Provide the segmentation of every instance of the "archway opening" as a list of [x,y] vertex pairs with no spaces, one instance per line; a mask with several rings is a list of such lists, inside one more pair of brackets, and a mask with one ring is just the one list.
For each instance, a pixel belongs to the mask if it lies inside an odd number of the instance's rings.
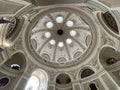
[[62,89],[69,90],[73,90],[72,86],[71,79],[69,76],[69,75],[62,73],[63,74],[59,74],[56,78],[56,90],[64,90]]
[[16,54],[12,55],[12,57],[7,60],[4,64],[3,66],[4,66],[13,70],[17,71],[24,72],[24,71],[26,67],[26,60],[25,56],[21,53],[17,52],[19,53],[14,53]]
[[102,49],[99,56],[100,61],[102,65],[105,69],[109,68],[109,66],[113,65],[118,62],[119,62],[120,57],[119,53],[120,54],[119,52],[115,52],[117,51],[113,48],[111,47],[106,47],[102,48]]
[[106,72],[108,72],[111,77],[116,83],[117,84],[120,86],[120,82],[119,73],[120,69],[118,69],[120,64],[120,53],[119,52],[115,52],[117,51],[113,48],[111,47],[107,47],[107,46],[103,48],[102,49],[100,53],[99,58],[99,59],[101,63],[101,64],[104,68]]
[[39,83],[40,85],[38,77],[34,76],[31,76],[29,80],[25,89],[26,90],[39,90]]
[[85,78],[92,75],[93,73],[94,75],[94,71],[90,69],[86,68],[88,69],[84,69],[81,73],[81,78]]
[[66,74],[60,74],[56,79],[56,83],[59,84],[64,85],[62,84],[67,84],[71,83],[71,81],[70,77]]
[[89,85],[90,89],[91,90],[98,90],[95,84],[93,83],[92,83]]
[[48,77],[47,73],[43,70],[42,69],[38,69],[34,71],[29,79],[25,88],[25,90],[47,90],[48,78]]

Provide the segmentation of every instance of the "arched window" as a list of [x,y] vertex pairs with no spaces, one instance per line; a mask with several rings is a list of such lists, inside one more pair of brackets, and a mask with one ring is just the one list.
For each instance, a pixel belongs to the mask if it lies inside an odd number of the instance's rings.
[[16,70],[20,70],[20,65],[18,64],[11,64],[11,68]]
[[84,78],[89,76],[95,73],[94,72],[94,71],[90,69],[84,69],[81,73],[81,78]]
[[30,78],[26,87],[25,90],[38,90],[39,88],[39,83],[40,85],[39,80],[36,76],[31,76],[31,78]]
[[28,81],[27,86],[26,84],[25,90],[47,90],[48,76],[46,72],[44,70],[38,69],[39,70],[35,70],[32,74],[32,75]]
[[92,83],[89,85],[90,89],[91,90],[98,90],[95,84],[93,83]]

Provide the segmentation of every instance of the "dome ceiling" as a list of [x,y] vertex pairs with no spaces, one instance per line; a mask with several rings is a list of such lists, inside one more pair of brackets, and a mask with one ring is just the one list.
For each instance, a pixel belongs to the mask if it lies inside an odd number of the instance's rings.
[[90,27],[89,26],[80,16],[73,12],[74,13],[67,12],[63,10],[61,11],[57,11],[46,13],[46,15],[41,17],[36,25],[33,29],[31,35],[31,42],[34,49],[36,53],[42,57],[43,58],[52,62],[66,62],[77,59],[78,58],[86,52],[90,45],[92,36]]
[[[37,22],[33,27],[29,34],[30,46],[32,46],[32,53],[33,51],[36,58],[36,56],[43,59],[43,62],[45,59],[45,62],[50,62],[56,64],[56,65],[60,63],[61,64],[71,63],[75,61],[82,61],[82,57],[85,57],[89,53],[90,53],[94,43],[96,43],[96,41],[93,41],[97,39],[96,34],[96,33],[88,23],[91,23],[85,20],[87,20],[87,16],[86,14],[84,15],[84,12],[76,10],[71,8],[65,7],[58,7],[56,8],[52,8],[43,12],[42,12],[37,16],[38,18],[36,22]],[[40,63],[42,61],[41,59]],[[82,12],[83,14],[81,14]],[[81,13],[78,13],[79,12]]]

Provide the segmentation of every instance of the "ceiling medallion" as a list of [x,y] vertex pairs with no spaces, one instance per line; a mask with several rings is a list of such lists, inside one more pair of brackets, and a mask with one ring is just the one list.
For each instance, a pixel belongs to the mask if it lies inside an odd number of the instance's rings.
[[[30,33],[30,36],[31,44],[33,48],[36,55],[41,58],[49,62],[56,64],[56,65],[60,63],[68,63],[80,59],[86,55],[89,50],[90,46],[91,48],[94,41],[93,37],[94,39],[93,31],[88,23],[80,13],[78,13],[78,10],[76,10],[69,8],[57,7],[58,8],[54,8],[45,11],[38,15],[40,16],[39,20],[38,20],[36,25],[35,25]],[[33,42],[34,40],[34,44]],[[40,62],[42,62],[41,60]]]

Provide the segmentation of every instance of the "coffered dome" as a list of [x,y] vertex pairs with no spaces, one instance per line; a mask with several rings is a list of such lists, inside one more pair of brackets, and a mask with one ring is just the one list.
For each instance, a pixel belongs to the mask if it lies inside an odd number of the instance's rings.
[[[92,20],[86,13],[81,10],[77,8],[65,7],[55,7],[57,8],[53,8],[45,10],[44,11],[39,13],[40,14],[36,16],[37,19],[32,22],[36,22],[35,23],[29,33],[29,37],[28,38],[30,43],[28,44],[32,46],[32,47],[28,49],[32,49],[32,52],[36,52],[32,55],[36,55],[34,56],[43,59],[41,60],[39,59],[40,62],[48,63],[54,63],[54,65],[58,66],[62,65],[62,67],[68,65],[66,66],[70,66],[69,64],[73,65],[73,62],[80,62],[85,61],[81,59],[88,57],[91,52],[91,49],[96,47],[93,45],[98,42],[96,41],[97,37],[97,31],[93,31],[95,30],[95,26],[89,24],[93,21]],[[66,63],[70,63],[68,64]]]
[[52,0],[0,0],[0,90],[120,90],[120,0],[112,1],[114,0]]

